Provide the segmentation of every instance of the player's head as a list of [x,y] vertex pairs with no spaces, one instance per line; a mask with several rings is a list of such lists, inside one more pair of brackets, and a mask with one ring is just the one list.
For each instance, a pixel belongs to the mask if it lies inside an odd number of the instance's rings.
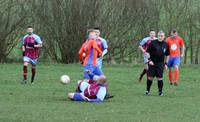
[[27,26],[27,32],[30,36],[33,32],[33,27],[31,26]]
[[90,29],[86,32],[88,33],[88,38],[91,39],[96,39],[96,33],[94,29]]
[[177,36],[178,34],[176,29],[172,29],[170,34],[171,34],[172,39],[173,38]]
[[158,41],[162,42],[163,41],[165,37],[165,33],[163,31],[159,31],[158,34]]
[[100,75],[98,79],[97,78],[97,82],[100,84],[103,84],[107,82],[107,79],[105,75]]
[[151,29],[149,33],[150,37],[153,38],[157,35],[156,34],[155,30]]
[[95,27],[94,29],[97,36],[98,38],[100,35],[100,28],[99,27]]

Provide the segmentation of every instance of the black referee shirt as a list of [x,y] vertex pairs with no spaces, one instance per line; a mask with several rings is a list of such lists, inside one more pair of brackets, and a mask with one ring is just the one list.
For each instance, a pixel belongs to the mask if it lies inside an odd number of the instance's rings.
[[168,56],[170,52],[169,51],[169,47],[167,43],[165,41],[159,42],[157,38],[156,40],[153,40],[148,47],[146,53],[147,51],[150,55],[150,59],[154,62],[152,63],[164,63],[165,56]]

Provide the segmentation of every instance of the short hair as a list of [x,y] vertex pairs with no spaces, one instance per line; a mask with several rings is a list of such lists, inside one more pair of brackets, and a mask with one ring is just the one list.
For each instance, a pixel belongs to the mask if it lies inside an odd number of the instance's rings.
[[157,32],[160,33],[164,35],[165,35],[164,31],[161,30]]
[[30,25],[28,26],[26,27],[28,28],[32,28],[34,27]]
[[87,32],[88,35],[90,32],[95,32],[95,30],[93,29],[88,29]]
[[150,33],[152,31],[156,31],[154,29],[150,29]]
[[97,30],[101,31],[100,27],[94,27],[95,30]]
[[171,30],[172,33],[176,33],[177,31],[175,28]]

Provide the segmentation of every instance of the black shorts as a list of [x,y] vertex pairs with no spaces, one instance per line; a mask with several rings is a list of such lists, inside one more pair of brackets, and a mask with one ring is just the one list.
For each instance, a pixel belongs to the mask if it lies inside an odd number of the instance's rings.
[[148,65],[148,69],[147,76],[150,77],[155,77],[156,76],[158,78],[163,78],[164,64],[165,63],[158,63],[154,64],[152,67],[152,65]]

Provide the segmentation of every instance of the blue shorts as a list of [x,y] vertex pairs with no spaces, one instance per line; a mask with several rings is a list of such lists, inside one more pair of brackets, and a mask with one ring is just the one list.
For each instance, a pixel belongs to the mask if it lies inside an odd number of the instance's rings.
[[36,65],[37,63],[37,59],[32,59],[26,56],[24,56],[23,59],[24,62],[29,62],[33,65]]
[[90,79],[90,78],[86,71],[88,71],[89,69],[90,73],[92,73],[98,76],[103,75],[104,75],[102,71],[100,70],[98,66],[86,65],[84,67],[84,79]]
[[82,93],[75,93],[73,97],[73,100],[78,101],[84,101],[83,96],[82,98]]
[[178,66],[180,63],[180,57],[179,56],[177,57],[170,57],[168,63],[168,67],[170,68],[176,66]]

